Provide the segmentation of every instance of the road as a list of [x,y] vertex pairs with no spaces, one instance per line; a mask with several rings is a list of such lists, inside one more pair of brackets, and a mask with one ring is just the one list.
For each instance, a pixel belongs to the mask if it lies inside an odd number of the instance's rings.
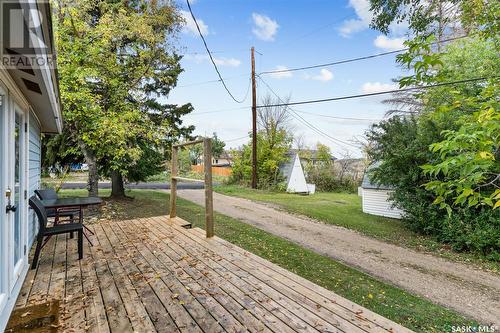
[[[416,294],[475,319],[482,324],[495,324],[500,326],[500,275],[475,269],[469,266],[431,255],[383,242],[348,229],[315,221],[303,216],[294,215],[281,211],[270,205],[263,204],[244,199],[214,193],[214,210],[227,215],[310,249],[320,254],[325,255]],[[180,190],[178,196],[204,206],[204,190]]]

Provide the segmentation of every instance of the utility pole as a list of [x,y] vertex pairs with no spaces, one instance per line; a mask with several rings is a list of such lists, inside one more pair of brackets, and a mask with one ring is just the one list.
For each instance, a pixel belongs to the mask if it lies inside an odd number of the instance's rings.
[[256,98],[256,92],[255,69],[255,65],[254,46],[251,49],[251,68],[252,90],[252,181],[251,185],[253,189],[257,188],[257,121]]

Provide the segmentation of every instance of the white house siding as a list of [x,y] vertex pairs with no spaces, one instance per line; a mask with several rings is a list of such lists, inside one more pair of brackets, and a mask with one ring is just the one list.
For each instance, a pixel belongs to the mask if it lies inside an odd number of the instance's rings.
[[375,189],[362,189],[362,202],[363,212],[370,214],[400,219],[402,216],[403,211],[399,209],[391,207],[391,203],[389,200],[389,196],[391,191],[387,190]]
[[[29,122],[29,137],[28,176],[28,198],[34,195],[34,191],[40,188],[41,178],[41,140],[40,127],[37,120],[30,111]],[[33,242],[38,230],[38,224],[34,212],[30,209],[28,213],[28,241],[30,246]]]

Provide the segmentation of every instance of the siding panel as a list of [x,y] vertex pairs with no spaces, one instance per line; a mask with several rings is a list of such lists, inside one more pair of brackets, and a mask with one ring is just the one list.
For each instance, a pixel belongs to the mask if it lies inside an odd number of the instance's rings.
[[390,191],[386,190],[366,189],[362,189],[362,202],[363,212],[370,214],[400,219],[402,217],[403,211],[397,208],[391,208],[392,203],[389,200]]
[[[41,178],[41,134],[38,122],[30,111],[29,124],[29,159],[28,166],[29,164],[28,177],[28,197],[33,196],[35,190],[40,188]],[[38,224],[34,212],[30,209],[28,213],[28,237],[29,245],[32,244],[38,231]]]

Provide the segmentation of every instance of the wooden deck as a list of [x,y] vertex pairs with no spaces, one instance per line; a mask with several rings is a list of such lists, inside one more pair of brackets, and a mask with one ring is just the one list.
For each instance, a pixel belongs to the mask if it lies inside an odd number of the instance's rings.
[[59,307],[59,321],[51,324],[56,331],[70,332],[291,332],[410,332],[409,330],[306,280],[219,238],[205,239],[203,230],[181,228],[179,220],[172,222],[166,216],[97,224],[91,226],[95,233],[93,248],[85,241],[84,260],[77,261],[76,240],[62,235],[52,238],[43,250],[38,269],[29,272],[17,303],[18,313],[31,304],[38,304],[53,300]]

